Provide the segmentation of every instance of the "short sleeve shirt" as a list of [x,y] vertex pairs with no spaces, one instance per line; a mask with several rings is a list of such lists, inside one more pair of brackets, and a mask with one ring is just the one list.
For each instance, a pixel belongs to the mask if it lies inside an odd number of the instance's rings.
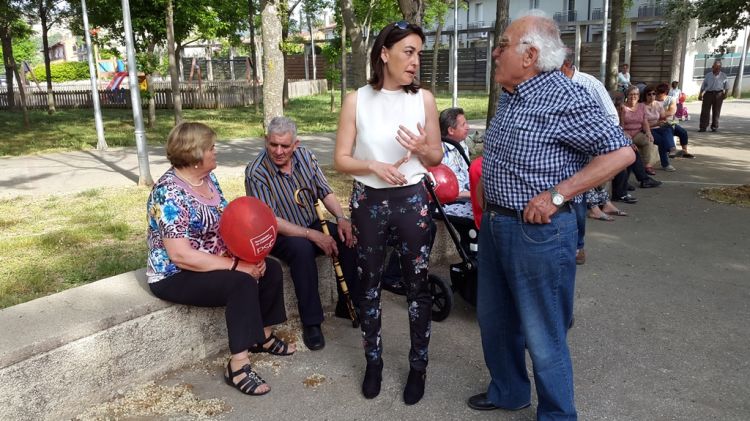
[[147,202],[147,240],[149,248],[147,267],[148,283],[159,281],[180,271],[178,267],[171,261],[164,246],[164,239],[172,239],[185,238],[189,240],[191,247],[197,250],[216,255],[227,255],[227,249],[218,232],[220,217],[227,204],[214,173],[209,174],[209,185],[215,196],[209,200],[192,193],[190,187],[175,175],[172,167],[154,185]]
[[[246,195],[256,197],[268,205],[273,211],[275,215],[297,225],[307,227],[311,225],[318,219],[314,206],[316,200],[325,198],[333,191],[318,164],[317,158],[310,150],[300,145],[294,152],[292,156],[292,169],[290,174],[282,172],[274,163],[268,155],[266,150],[262,151],[254,161],[250,162],[246,168],[245,177]],[[308,189],[309,193],[300,193],[296,195],[303,205],[298,205],[295,200],[295,193],[302,188]]]
[[[503,92],[498,102],[498,107],[485,136],[483,171],[485,194],[488,203],[516,210],[523,210],[530,199],[580,171],[592,157],[608,153],[631,144],[620,127],[611,121],[583,87],[567,78],[559,70],[541,73],[518,85],[513,93]],[[580,202],[580,195],[573,200]]]

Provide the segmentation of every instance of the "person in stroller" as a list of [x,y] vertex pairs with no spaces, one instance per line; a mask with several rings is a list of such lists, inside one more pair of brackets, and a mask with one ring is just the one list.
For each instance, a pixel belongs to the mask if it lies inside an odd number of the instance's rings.
[[[466,224],[473,228],[473,215],[470,198],[469,179],[469,165],[464,158],[461,152],[468,158],[469,154],[468,147],[464,141],[469,134],[469,126],[462,108],[455,108],[444,109],[440,114],[439,121],[444,153],[442,163],[449,167],[456,175],[459,187],[458,201],[442,205],[446,214],[455,225],[462,226]],[[382,277],[383,287],[388,290],[398,293],[403,290],[400,265],[397,253],[392,252],[388,261]],[[434,243],[437,228],[433,221],[431,228],[431,244]],[[460,150],[448,141],[458,144],[464,150]],[[439,217],[434,211],[433,216]]]

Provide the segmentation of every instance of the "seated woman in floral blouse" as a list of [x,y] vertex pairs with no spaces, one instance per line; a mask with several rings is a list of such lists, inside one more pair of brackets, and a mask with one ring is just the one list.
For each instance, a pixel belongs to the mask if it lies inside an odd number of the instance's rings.
[[172,166],[155,184],[147,201],[148,243],[149,248],[147,274],[150,290],[159,298],[176,303],[204,307],[226,306],[225,314],[231,358],[226,368],[225,381],[247,395],[261,395],[270,391],[270,387],[251,367],[247,352],[265,352],[277,355],[290,355],[296,351],[295,344],[287,344],[273,334],[271,326],[286,321],[280,265],[276,261],[268,259],[257,264],[250,264],[230,255],[218,231],[220,217],[227,204],[213,171],[216,167],[215,132],[204,124],[185,122],[175,127],[169,134],[166,147],[167,156]]

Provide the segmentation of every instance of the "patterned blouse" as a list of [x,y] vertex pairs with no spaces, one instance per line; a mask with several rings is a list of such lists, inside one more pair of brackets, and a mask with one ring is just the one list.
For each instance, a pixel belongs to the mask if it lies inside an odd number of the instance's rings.
[[206,199],[194,193],[191,187],[174,174],[174,168],[170,168],[155,184],[147,201],[148,241],[149,250],[147,266],[148,283],[157,282],[180,271],[178,267],[170,260],[163,242],[164,238],[187,238],[194,249],[216,255],[226,255],[227,249],[218,232],[220,217],[227,204],[214,173],[209,174],[209,185],[215,196],[211,199]]

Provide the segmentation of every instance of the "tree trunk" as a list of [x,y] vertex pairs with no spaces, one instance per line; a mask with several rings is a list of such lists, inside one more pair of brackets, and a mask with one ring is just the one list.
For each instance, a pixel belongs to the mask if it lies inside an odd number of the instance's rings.
[[256,115],[259,111],[258,96],[257,89],[258,91],[257,56],[255,36],[255,23],[254,19],[255,11],[255,7],[254,0],[248,0],[250,43],[250,49],[252,72],[253,102]]
[[739,71],[733,85],[732,95],[736,98],[741,98],[742,90],[742,81],[744,74],[745,62],[748,51],[748,47],[750,44],[750,30],[746,29],[747,35],[742,51],[742,55],[740,61]]
[[29,130],[30,126],[30,122],[28,110],[26,101],[25,88],[12,55],[11,56],[12,70],[17,82],[18,82],[21,106],[23,114],[24,128]]
[[343,23],[341,31],[341,102],[342,106],[346,95],[347,89],[347,58],[346,25]]
[[0,31],[0,39],[2,46],[7,87],[7,95],[8,110],[15,109],[15,98],[13,86],[14,86],[12,51],[12,40],[6,28],[2,28]]
[[424,1],[420,0],[398,0],[399,7],[405,19],[409,22],[422,27],[422,21],[424,14]]
[[48,114],[52,115],[56,112],[51,76],[51,67],[49,53],[48,30],[49,30],[47,22],[47,10],[45,1],[41,1],[39,7],[38,11],[41,22],[42,33],[43,53],[44,62],[46,74],[47,94]]
[[[509,11],[509,0],[498,0],[493,40],[493,45],[497,45],[501,36],[502,36],[508,23]],[[489,128],[490,122],[494,116],[499,98],[501,89],[499,84],[495,83],[494,80],[490,84],[490,91],[487,112],[486,127]],[[491,66],[490,77],[493,78],[496,70],[495,60],[488,56],[488,60],[491,60]],[[458,39],[453,42],[458,42]]]
[[441,39],[443,24],[444,24],[443,19],[439,20],[435,35],[435,42],[433,46],[433,52],[431,74],[431,80],[430,84],[431,88],[431,92],[435,93],[437,88],[437,81],[438,63],[439,51]]
[[611,21],[609,33],[609,38],[607,46],[607,62],[605,80],[605,85],[608,91],[615,91],[617,86],[617,77],[619,65],[619,55],[623,38],[622,29],[624,14],[625,2],[622,0],[611,0]]
[[687,36],[687,28],[679,28],[676,32],[674,37],[672,59],[670,71],[670,78],[669,82],[671,87],[671,81],[680,80],[681,75],[682,61],[685,45],[685,40]]
[[261,4],[262,8],[261,14],[262,26],[263,64],[264,73],[263,98],[264,130],[272,118],[283,115],[283,103],[282,99],[284,80],[284,57],[280,49],[282,28],[278,13],[280,0],[263,0]]
[[182,106],[180,84],[177,57],[175,48],[174,31],[174,9],[172,0],[167,0],[166,25],[169,69],[175,125],[179,124],[182,120]]
[[[154,129],[156,122],[156,108],[155,91],[153,85],[153,72],[150,72],[145,75],[146,79],[148,96],[148,116],[147,127],[150,129]],[[155,47],[155,43],[151,42],[147,48],[147,53],[153,57]]]
[[358,88],[366,84],[367,52],[367,46],[362,35],[362,28],[356,19],[353,7],[352,0],[341,0],[342,15],[348,37],[351,39],[352,51],[352,63],[353,82],[354,86]]

